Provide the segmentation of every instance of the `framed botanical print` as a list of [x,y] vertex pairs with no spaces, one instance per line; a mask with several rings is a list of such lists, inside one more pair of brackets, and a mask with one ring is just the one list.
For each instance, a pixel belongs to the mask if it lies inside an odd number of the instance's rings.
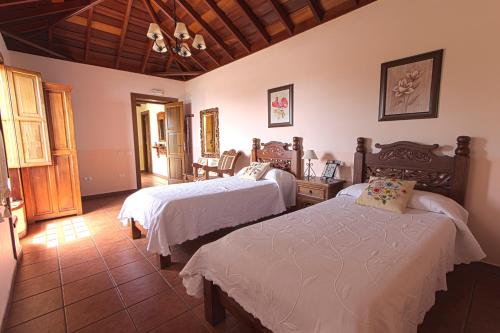
[[293,126],[293,84],[288,85],[270,89],[268,91],[268,128],[274,127]]
[[381,65],[381,77],[379,111],[379,121],[399,120],[429,118],[438,118],[438,104],[441,76],[443,49],[431,52],[388,62]]

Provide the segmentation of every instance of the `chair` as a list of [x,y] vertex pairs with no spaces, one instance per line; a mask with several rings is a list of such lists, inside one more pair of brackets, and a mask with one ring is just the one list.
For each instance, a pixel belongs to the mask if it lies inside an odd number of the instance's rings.
[[237,160],[241,152],[238,152],[233,149],[223,152],[221,157],[218,160],[217,166],[211,166],[207,164],[193,163],[194,177],[194,181],[207,180],[214,177],[223,177],[225,173],[230,176],[234,176],[234,171]]

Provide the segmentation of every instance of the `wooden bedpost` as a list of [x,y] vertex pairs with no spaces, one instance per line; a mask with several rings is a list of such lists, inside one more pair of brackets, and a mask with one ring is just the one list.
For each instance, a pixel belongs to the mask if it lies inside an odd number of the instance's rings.
[[257,152],[260,148],[260,139],[256,138],[253,138],[252,152],[251,155],[251,162],[257,162]]
[[455,150],[454,163],[454,171],[453,180],[451,186],[451,192],[453,195],[453,199],[463,206],[465,201],[465,191],[467,183],[467,179],[469,166],[470,143],[471,139],[469,136],[459,136],[457,139],[457,146]]
[[291,170],[295,170],[295,175],[297,179],[302,179],[303,174],[302,173],[302,141],[300,137],[293,137],[293,141],[292,148],[295,153],[295,154],[291,162],[292,163],[291,168]]
[[140,239],[141,237],[141,233],[140,229],[136,226],[135,221],[133,218],[130,218],[129,220],[131,227],[132,239]]
[[212,281],[206,280],[204,277],[203,281],[204,285],[204,306],[205,318],[207,322],[214,326],[221,322],[225,320],[225,310],[224,306],[220,303],[219,293],[216,287]]
[[363,176],[365,170],[364,169],[366,149],[365,144],[365,138],[359,137],[357,139],[357,143],[356,152],[354,156],[354,161],[353,180],[353,184],[361,183],[364,181]]
[[161,269],[165,269],[169,266],[171,265],[171,255],[163,256],[164,255],[159,255],[160,263],[160,267]]

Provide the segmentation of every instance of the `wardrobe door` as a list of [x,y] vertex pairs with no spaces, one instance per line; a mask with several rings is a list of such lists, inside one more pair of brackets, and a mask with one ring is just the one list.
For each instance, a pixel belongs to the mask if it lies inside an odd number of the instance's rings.
[[44,83],[44,89],[47,108],[47,115],[53,165],[48,166],[23,169],[23,180],[26,184],[25,189],[26,208],[29,221],[34,221],[57,217],[82,213],[82,209],[79,178],[75,140],[74,138],[73,119],[70,95],[71,88],[65,85],[49,83]]
[[46,165],[51,165],[51,161],[46,112],[45,107],[41,77],[40,73],[30,71],[11,67],[6,67],[6,71],[8,84],[8,90],[16,139],[17,149],[19,156],[20,167],[28,167]]

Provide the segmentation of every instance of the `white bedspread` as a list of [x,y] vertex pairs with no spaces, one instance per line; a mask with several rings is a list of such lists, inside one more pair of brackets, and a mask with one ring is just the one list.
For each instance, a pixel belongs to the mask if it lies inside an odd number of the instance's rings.
[[341,196],[299,211],[241,229],[199,249],[181,272],[188,294],[201,297],[203,292],[202,276],[217,284],[249,312],[275,333],[288,332],[388,333],[416,332],[425,314],[434,303],[436,290],[446,290],[446,272],[452,270],[454,264],[482,259],[484,254],[463,220],[453,220],[447,215],[412,209],[402,214],[356,205],[355,197]]
[[235,176],[198,182],[151,187],[140,190],[127,197],[118,216],[125,224],[129,218],[133,218],[147,230],[148,252],[166,255],[170,254],[169,246],[184,242],[223,228],[230,227],[257,220],[264,217],[278,214],[286,210],[285,202],[295,202],[290,197],[295,197],[295,192],[290,190],[290,184],[280,184],[279,181],[266,179],[257,181],[247,180]]

